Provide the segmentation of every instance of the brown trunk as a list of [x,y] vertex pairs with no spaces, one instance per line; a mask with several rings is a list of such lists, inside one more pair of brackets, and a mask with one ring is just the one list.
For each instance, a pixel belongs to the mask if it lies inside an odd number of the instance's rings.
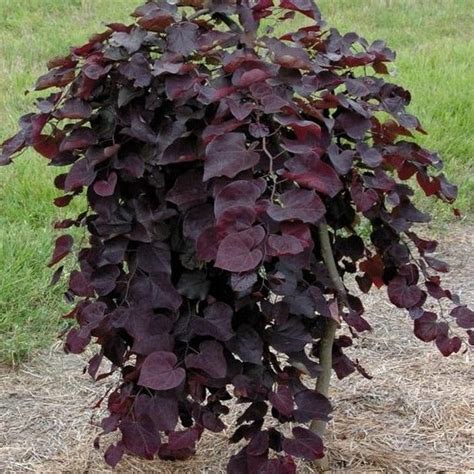
[[[315,390],[328,398],[329,392],[332,369],[332,353],[335,336],[338,327],[338,323],[332,319],[327,319],[325,325],[324,331],[320,341],[319,356],[319,361],[321,368],[321,372],[317,379]],[[347,298],[346,290],[337,268],[329,237],[328,226],[322,223],[319,227],[319,237],[322,256],[333,284],[337,291],[337,300],[339,311],[342,312],[343,303]],[[319,420],[315,420],[310,424],[310,429],[322,438],[325,436],[327,422]],[[328,458],[326,456],[317,462],[317,466],[323,471],[329,468]]]

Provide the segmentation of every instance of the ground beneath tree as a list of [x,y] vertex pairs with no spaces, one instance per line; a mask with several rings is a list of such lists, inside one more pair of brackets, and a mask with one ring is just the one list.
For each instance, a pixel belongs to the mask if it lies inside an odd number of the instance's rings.
[[[431,344],[425,344],[414,338],[408,316],[385,302],[385,294],[382,290],[371,295],[367,307],[367,318],[375,329],[357,340],[357,356],[360,362],[374,378],[370,381],[356,375],[334,382],[332,397],[336,408],[327,442],[332,470],[356,472],[375,470],[407,472],[474,471],[474,373],[471,353],[458,354],[445,360]],[[64,472],[77,473],[109,471],[103,463],[101,450],[97,451],[91,447],[98,430],[96,426],[101,417],[92,407],[111,385],[111,381],[95,385],[82,371],[86,359],[76,356],[65,356],[58,346],[15,371],[0,367],[0,472]],[[126,457],[117,472],[201,473],[224,473],[226,460],[238,447],[227,443],[228,433],[206,434],[201,441],[196,456],[188,462],[144,462]],[[474,306],[474,226],[453,227],[441,240],[440,253],[451,265],[450,287],[456,289],[465,303]],[[309,464],[300,463],[298,473],[316,472]],[[232,410],[228,421],[237,416],[237,410]]]

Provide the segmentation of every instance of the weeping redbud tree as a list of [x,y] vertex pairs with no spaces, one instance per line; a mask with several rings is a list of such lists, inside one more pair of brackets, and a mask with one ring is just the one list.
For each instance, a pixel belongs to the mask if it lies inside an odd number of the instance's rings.
[[[51,267],[72,253],[78,264],[68,276],[67,299],[76,305],[66,317],[76,319],[65,343],[66,352],[82,353],[92,340],[97,351],[88,364],[89,374],[98,380],[119,371],[120,383],[108,396],[108,417],[102,421],[103,434],[118,433],[105,452],[106,462],[114,467],[124,454],[171,460],[191,457],[204,430],[220,432],[231,401],[242,409],[229,441],[241,444],[228,463],[229,473],[295,473],[294,456],[311,461],[324,458],[323,435],[331,411],[328,390],[332,369],[339,379],[365,370],[343,352],[360,333],[372,329],[364,314],[364,296],[372,287],[385,288],[391,304],[406,309],[417,338],[434,343],[445,357],[474,342],[474,315],[442,284],[437,272],[447,272],[447,265],[433,256],[437,242],[419,237],[411,227],[431,219],[414,206],[412,185],[449,204],[455,200],[457,188],[446,181],[439,156],[414,143],[415,133],[425,133],[417,118],[405,112],[411,93],[383,78],[395,54],[381,41],[370,43],[356,34],[326,28],[312,0],[186,0],[178,4],[152,0],[136,10],[132,25],[115,23],[66,56],[52,59],[34,89],[54,91],[37,102],[37,112],[22,117],[19,133],[2,144],[0,162],[6,164],[28,146],[65,171],[54,180],[61,193],[53,203],[62,208],[83,193],[88,207],[76,218],[55,222],[55,229],[79,228],[57,237]],[[280,36],[272,32],[283,23],[288,32]],[[441,315],[438,300],[453,306]],[[61,266],[52,279],[61,279]]]

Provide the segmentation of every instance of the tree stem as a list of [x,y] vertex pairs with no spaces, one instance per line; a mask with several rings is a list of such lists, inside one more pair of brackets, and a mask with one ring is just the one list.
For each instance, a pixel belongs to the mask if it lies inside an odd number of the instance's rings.
[[[325,322],[325,326],[323,334],[320,341],[319,354],[319,361],[321,368],[321,372],[317,379],[315,390],[328,398],[332,371],[332,355],[333,345],[338,325],[334,319],[328,318]],[[319,224],[318,230],[322,256],[333,284],[337,292],[336,298],[339,312],[342,311],[343,304],[347,299],[347,294],[346,289],[337,268],[329,236],[328,228],[327,224]],[[322,438],[324,437],[327,423],[321,420],[313,420],[310,426],[311,430]],[[328,461],[326,455],[323,459],[319,460],[318,466],[325,471],[328,467]]]

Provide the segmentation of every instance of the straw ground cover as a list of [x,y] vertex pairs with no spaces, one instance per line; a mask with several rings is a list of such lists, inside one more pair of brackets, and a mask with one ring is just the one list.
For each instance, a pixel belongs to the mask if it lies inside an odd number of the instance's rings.
[[[474,41],[469,33],[474,15],[472,0],[433,0],[426,2],[410,0],[322,0],[319,3],[329,22],[344,31],[356,30],[370,39],[385,38],[398,53],[397,80],[411,89],[414,97],[412,109],[422,120],[431,135],[421,139],[430,147],[439,151],[444,157],[448,174],[462,189],[458,205],[467,215],[473,208],[474,176],[473,172],[474,138],[470,130],[474,113],[474,91],[470,83],[474,57]],[[14,364],[36,349],[49,345],[62,325],[60,315],[63,308],[59,305],[61,288],[49,289],[45,283],[50,273],[45,266],[51,249],[52,235],[49,224],[61,213],[50,204],[55,194],[51,178],[55,171],[46,167],[42,159],[27,153],[12,166],[0,171],[0,351],[0,359]],[[6,137],[14,131],[17,118],[31,108],[33,96],[22,93],[34,84],[34,79],[45,70],[44,64],[48,58],[65,52],[68,44],[79,44],[109,21],[122,21],[140,0],[29,0],[27,9],[23,0],[3,0],[0,4],[0,110],[0,137]],[[446,222],[450,218],[444,210],[436,208],[435,213]]]
[[[408,318],[405,313],[389,306],[381,294],[374,293],[366,311],[375,317],[374,332],[357,340],[359,360],[374,378],[370,381],[354,375],[342,381],[334,380],[332,396],[337,407],[328,440],[331,468],[339,472],[469,472],[474,469],[473,449],[474,431],[474,375],[469,354],[460,354],[444,359],[435,348],[413,338]],[[89,449],[98,430],[93,423],[91,408],[112,382],[96,385],[80,372],[86,360],[78,356],[64,356],[57,345],[33,363],[22,364],[18,371],[6,368],[0,369],[0,472],[107,472],[99,451]],[[217,434],[207,433],[199,445],[197,456],[186,462],[143,462],[126,457],[117,472],[149,472],[170,473],[223,472],[229,453],[239,447],[227,443],[227,432]],[[474,267],[472,252],[474,241],[474,226],[453,228],[449,237],[442,238],[440,250],[454,269],[449,284],[457,287],[467,304],[474,304],[474,289],[470,283]],[[298,472],[305,473],[317,472],[308,464],[300,463]],[[227,422],[239,415],[238,409],[233,406]],[[386,324],[387,311],[393,320],[389,328]],[[385,314],[377,323],[377,313]]]

